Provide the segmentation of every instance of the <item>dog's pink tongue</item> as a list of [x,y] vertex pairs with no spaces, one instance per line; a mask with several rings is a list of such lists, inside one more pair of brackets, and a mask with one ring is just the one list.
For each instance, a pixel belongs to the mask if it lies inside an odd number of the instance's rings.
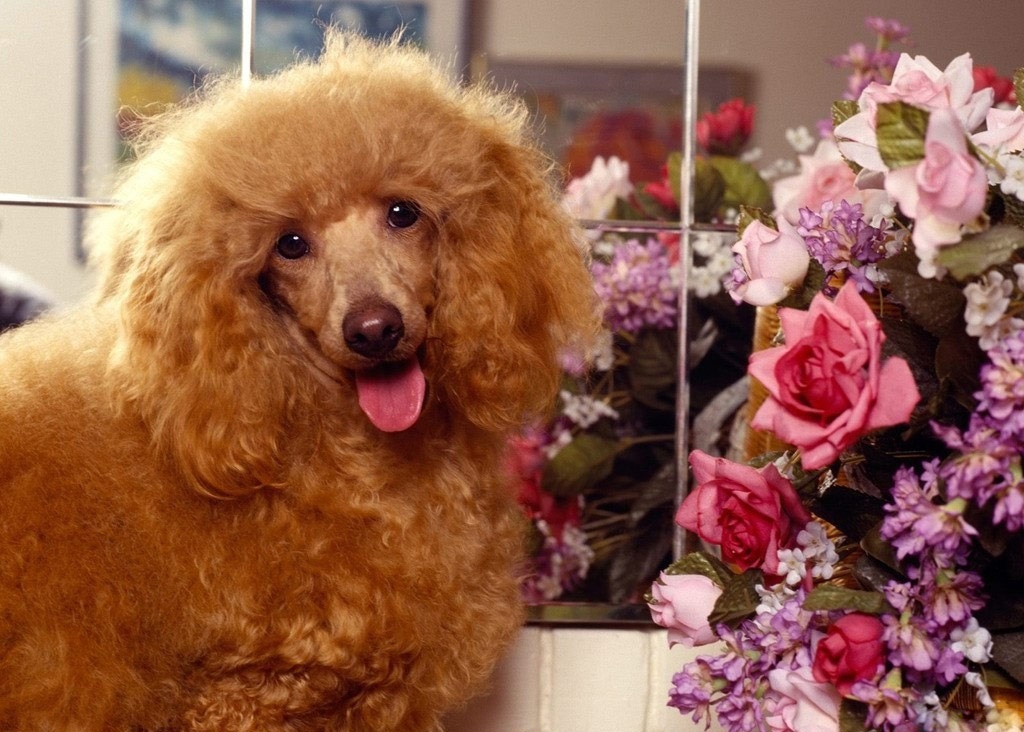
[[409,428],[417,421],[422,408],[425,392],[425,378],[417,360],[413,358],[404,363],[358,374],[356,378],[359,405],[370,420],[379,430],[386,432],[398,432]]

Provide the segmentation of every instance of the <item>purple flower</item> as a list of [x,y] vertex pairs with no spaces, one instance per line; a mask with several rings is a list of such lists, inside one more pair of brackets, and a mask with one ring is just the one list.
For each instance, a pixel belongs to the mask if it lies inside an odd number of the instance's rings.
[[945,504],[936,504],[937,494],[934,483],[923,486],[915,473],[904,466],[897,471],[892,492],[892,502],[884,507],[888,515],[882,525],[882,537],[891,541],[899,558],[929,556],[946,566],[962,563],[969,551],[971,539],[978,532],[964,519],[963,514],[968,504],[963,498],[956,498]]
[[714,688],[714,681],[706,660],[702,657],[684,665],[681,671],[673,676],[668,705],[676,708],[682,713],[692,712],[692,721],[699,722],[702,718],[706,720],[706,727],[710,727],[711,719],[708,713]]
[[893,42],[901,42],[908,39],[910,32],[910,28],[897,20],[893,19],[886,19],[876,16],[870,16],[865,19],[865,25],[881,37],[884,41]]
[[852,44],[845,54],[829,59],[834,67],[851,69],[844,98],[854,100],[858,99],[865,88],[871,83],[886,84],[891,80],[899,58],[899,53],[889,48],[892,44],[906,41],[910,33],[909,28],[895,20],[888,20],[877,17],[868,17],[865,22],[868,28],[877,34],[876,48],[870,49],[863,43]]
[[975,611],[984,607],[983,592],[983,580],[979,575],[968,571],[953,571],[946,569],[937,569],[930,565],[922,573],[920,584],[922,588],[921,599],[926,617],[940,626],[945,627],[955,624],[961,624],[969,620]]
[[[871,226],[864,218],[862,203],[851,204],[845,199],[837,203],[827,200],[816,213],[807,208],[801,209],[797,230],[804,239],[811,256],[820,263],[826,272],[827,280],[836,274],[845,273],[856,285],[859,292],[873,292],[875,272],[873,265],[886,256],[886,244],[892,237],[887,220],[878,227]],[[825,287],[827,293],[834,294],[836,289]]]
[[759,675],[756,679],[748,676],[741,679],[739,683],[734,686],[730,694],[722,699],[716,706],[716,716],[720,724],[731,732],[746,732],[750,730],[765,729],[764,711],[761,701],[767,690],[767,678]]
[[962,498],[982,508],[993,501],[993,522],[1011,531],[1024,529],[1024,468],[1021,457],[1024,452],[1024,334],[1013,333],[987,352],[989,360],[980,371],[981,388],[975,395],[978,405],[965,430],[933,424],[933,431],[958,453],[938,469],[951,498]]
[[[879,683],[858,682],[853,685],[852,692],[853,697],[868,704],[869,710],[866,721],[869,729],[884,730],[897,730],[915,720],[914,704],[920,699],[921,694],[912,688],[895,686],[898,682],[898,676],[894,684],[888,676]],[[912,730],[914,726],[906,728]]]
[[923,672],[932,671],[939,656],[939,649],[936,638],[931,635],[920,618],[904,613],[901,617],[883,616],[882,620],[886,627],[883,633],[883,638],[889,649],[889,661],[894,665],[905,669]]
[[609,263],[596,262],[591,265],[596,291],[605,305],[605,321],[613,331],[637,332],[646,327],[671,328],[675,326],[677,317],[677,286],[671,271],[668,253],[658,241],[652,238],[644,244],[634,239],[628,240],[616,247]]

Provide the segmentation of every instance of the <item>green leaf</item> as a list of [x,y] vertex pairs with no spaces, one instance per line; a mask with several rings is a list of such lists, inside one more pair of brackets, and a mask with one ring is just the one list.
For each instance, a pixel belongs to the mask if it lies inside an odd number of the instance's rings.
[[858,101],[852,100],[839,100],[832,103],[831,111],[831,117],[834,128],[838,126],[860,112]]
[[764,577],[762,571],[755,569],[750,569],[739,575],[735,575],[727,581],[720,596],[708,618],[712,627],[720,623],[724,623],[732,626],[753,615],[760,601],[755,588],[756,584],[763,584]]
[[963,328],[962,312],[966,302],[961,289],[951,282],[922,278],[917,270],[917,257],[911,251],[906,251],[878,263],[878,267],[886,276],[889,288],[897,301],[901,303],[907,316],[934,336],[941,337],[952,328]]
[[556,496],[565,497],[577,495],[604,480],[611,472],[619,444],[616,440],[600,437],[590,434],[581,434],[565,445],[545,467],[541,482],[543,489]]
[[1024,109],[1024,68],[1018,68],[1013,75],[1013,80],[1018,106]]
[[880,522],[863,537],[860,544],[865,553],[888,569],[901,573],[902,569],[894,549],[881,535],[881,522]]
[[678,358],[677,331],[673,329],[647,329],[640,332],[630,348],[628,374],[631,394],[635,401],[650,408],[662,411],[674,411],[678,378],[677,369]]
[[[633,206],[627,204],[621,208],[625,208],[624,214],[615,218],[627,220],[671,220],[675,212],[670,212],[660,202],[640,188],[636,188],[632,193],[637,205]],[[624,203],[620,198],[617,203]],[[616,211],[620,211],[617,206]]]
[[[855,115],[859,112],[859,104],[853,100],[841,100],[833,103],[831,111],[832,124],[834,129],[847,120]],[[855,174],[859,173],[863,168],[858,164],[844,157],[844,161],[847,165]]]
[[839,732],[867,732],[866,722],[868,711],[868,705],[860,701],[848,698],[843,698],[840,703],[839,712]]
[[960,242],[940,249],[935,260],[938,264],[948,269],[951,275],[958,279],[963,279],[981,274],[990,268],[1007,261],[1013,252],[1024,247],[1024,230],[1013,225],[996,225],[981,233],[967,237]]
[[675,561],[664,570],[666,574],[674,575],[695,574],[707,577],[720,587],[724,587],[737,576],[721,559],[704,552],[692,552]]
[[924,158],[924,142],[930,113],[922,109],[902,102],[889,102],[878,105],[876,120],[876,131],[880,155],[888,167],[894,169],[917,163]]
[[677,151],[669,154],[666,164],[667,175],[675,201],[678,202],[682,200],[681,189],[682,175],[681,177],[682,157],[682,153]]
[[772,209],[773,202],[771,188],[752,165],[737,158],[718,156],[712,156],[711,163],[723,178],[725,187],[719,207],[731,208],[738,211],[741,206],[765,209]]
[[702,222],[711,221],[721,202],[726,189],[726,182],[718,170],[707,160],[698,157],[695,161],[693,186],[694,196],[694,211],[695,221]]
[[759,221],[767,227],[777,231],[778,227],[777,223],[773,217],[760,208],[743,205],[739,207],[739,215],[737,229],[738,236],[742,236],[746,228],[754,221]]
[[803,607],[807,610],[847,610],[873,614],[879,614],[893,610],[882,593],[878,592],[852,589],[826,584],[822,584],[814,588],[804,601]]
[[670,555],[674,533],[673,513],[667,505],[664,510],[648,511],[631,524],[628,535],[631,539],[613,552],[609,563],[607,584],[609,601],[613,603],[625,603],[642,591],[649,589],[652,581],[659,576],[659,570],[664,564],[666,557]]

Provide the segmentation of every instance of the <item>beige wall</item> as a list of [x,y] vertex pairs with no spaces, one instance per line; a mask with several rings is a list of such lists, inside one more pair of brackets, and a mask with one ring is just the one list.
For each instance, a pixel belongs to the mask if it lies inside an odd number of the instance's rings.
[[955,0],[901,0],[897,3],[874,0],[706,0],[702,3],[701,54],[703,62],[734,65],[753,71],[757,85],[753,101],[758,105],[756,141],[769,157],[792,153],[783,138],[784,129],[802,124],[812,128],[818,119],[828,116],[830,103],[844,92],[846,78],[844,72],[831,67],[825,59],[843,53],[852,42],[872,40],[862,21],[869,15],[898,19],[911,28],[915,54],[923,54],[942,69],[954,57],[970,50],[976,64],[994,66],[1007,76],[1024,63],[1024,3],[1020,0],[988,0],[978,3]]
[[625,63],[642,62],[647,63],[678,62],[681,56],[684,3],[680,0],[575,0],[569,3],[546,0],[492,0],[480,3],[484,28],[478,36],[485,50],[497,58],[518,60]]

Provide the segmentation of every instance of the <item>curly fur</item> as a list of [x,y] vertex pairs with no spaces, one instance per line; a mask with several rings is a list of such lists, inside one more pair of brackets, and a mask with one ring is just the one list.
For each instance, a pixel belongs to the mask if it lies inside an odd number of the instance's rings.
[[[582,344],[596,330],[592,286],[541,155],[527,140],[524,111],[507,97],[480,87],[458,87],[416,50],[331,34],[323,56],[242,88],[225,81],[151,124],[115,193],[122,206],[96,220],[89,235],[101,281],[90,303],[17,329],[0,340],[0,728],[16,730],[435,730],[442,713],[478,689],[521,620],[516,583],[520,522],[503,475],[506,435],[546,409],[558,385],[560,350]],[[422,416],[405,432],[381,432],[358,409],[353,376],[368,359],[345,352],[337,320],[356,302],[383,298],[399,303],[428,384]],[[423,217],[406,232],[379,224],[389,201],[414,200]],[[285,231],[303,231],[314,243],[313,254],[299,262],[284,261],[273,249]]]

